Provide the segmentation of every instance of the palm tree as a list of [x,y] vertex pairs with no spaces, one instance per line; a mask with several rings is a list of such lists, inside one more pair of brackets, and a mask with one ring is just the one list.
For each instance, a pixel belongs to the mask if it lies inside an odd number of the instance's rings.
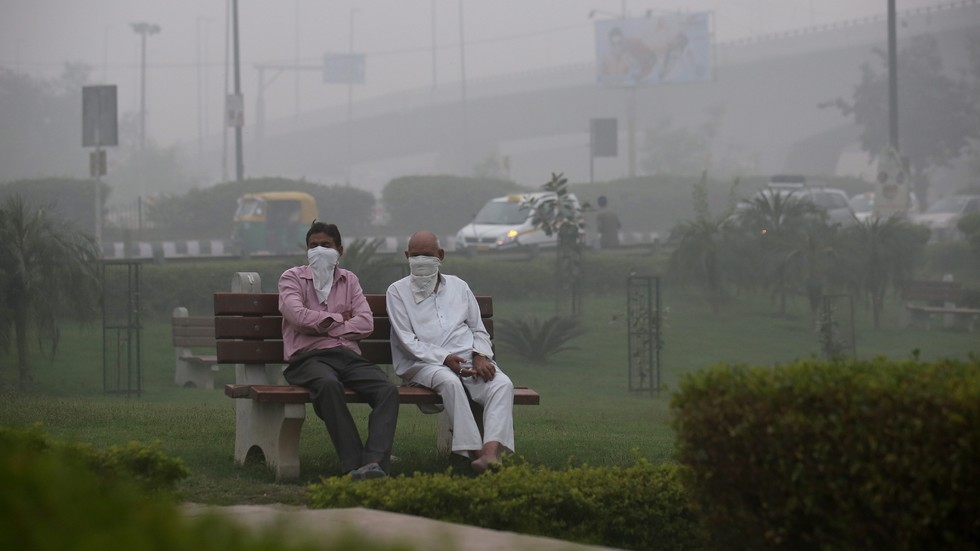
[[736,214],[740,224],[747,234],[756,236],[757,265],[765,282],[772,290],[774,295],[779,297],[780,313],[785,315],[787,295],[793,285],[792,272],[794,258],[791,253],[805,234],[806,226],[815,219],[820,220],[823,214],[810,202],[789,194],[774,192],[767,192],[756,195]]
[[887,289],[900,287],[903,282],[911,278],[918,260],[929,238],[929,230],[912,224],[902,217],[893,216],[886,219],[872,218],[843,230],[844,241],[850,250],[847,256],[851,277],[850,286],[868,298],[871,303],[875,329],[879,327],[881,314]]
[[732,227],[724,217],[717,218],[703,218],[682,222],[672,230],[669,240],[673,251],[670,256],[668,264],[668,271],[678,279],[704,285],[709,293],[709,300],[713,311],[717,313],[726,297],[726,285],[731,263],[727,261],[732,242]]
[[29,355],[29,335],[34,334],[40,340],[48,340],[56,347],[59,324],[67,318],[87,319],[96,312],[100,297],[99,252],[94,240],[71,226],[50,216],[45,209],[29,207],[17,194],[5,200],[0,210],[0,305],[4,315],[0,317],[0,337],[5,349],[9,347],[12,333],[16,349],[20,385],[25,386],[31,382],[31,365]]

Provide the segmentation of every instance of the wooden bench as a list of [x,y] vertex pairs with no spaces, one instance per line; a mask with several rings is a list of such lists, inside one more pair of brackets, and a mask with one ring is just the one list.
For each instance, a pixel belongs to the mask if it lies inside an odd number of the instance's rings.
[[908,324],[922,324],[926,329],[930,329],[938,317],[941,326],[952,326],[962,322],[971,333],[975,328],[980,317],[980,309],[957,306],[963,299],[963,292],[960,282],[948,281],[911,281],[904,284],[902,288],[902,297],[906,301],[905,308]]
[[197,354],[191,348],[207,348],[214,349],[216,345],[214,335],[214,318],[209,316],[205,317],[191,317],[185,307],[176,307],[172,313],[172,342],[175,352],[175,385],[189,388],[193,387],[209,389],[214,389],[214,377],[218,369],[217,358],[215,354]]
[[[300,434],[310,396],[306,388],[288,385],[282,378],[283,350],[281,327],[282,319],[278,307],[278,293],[234,292],[214,294],[214,325],[218,363],[236,365],[236,383],[225,386],[225,395],[236,399],[236,431],[235,460],[242,464],[254,448],[261,450],[267,465],[275,471],[277,480],[299,477],[299,449]],[[390,328],[384,295],[365,295],[374,316],[374,332],[359,343],[363,357],[379,365],[391,365]],[[430,389],[404,385],[399,387],[400,403],[433,406],[442,403],[439,395]],[[437,447],[448,454],[451,437],[447,413],[439,414]],[[536,405],[541,402],[538,393],[528,388],[515,388],[514,405]],[[492,299],[488,296],[477,297],[485,325],[492,336]],[[363,398],[348,389],[346,395],[348,403],[364,403]],[[482,411],[475,411],[478,420],[482,418]]]

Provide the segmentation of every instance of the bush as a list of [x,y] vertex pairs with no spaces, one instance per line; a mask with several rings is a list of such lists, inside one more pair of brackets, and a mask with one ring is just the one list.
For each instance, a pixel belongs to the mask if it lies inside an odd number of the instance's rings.
[[446,175],[414,176],[397,178],[385,185],[382,194],[383,203],[390,217],[388,228],[389,233],[402,233],[406,235],[419,230],[428,230],[442,236],[454,235],[458,230],[471,221],[479,209],[490,199],[511,193],[525,191],[512,182],[502,180],[474,178]]
[[685,377],[672,401],[678,435],[679,460],[689,468],[692,486],[719,549],[974,549],[980,538],[980,429],[980,357],[967,362],[943,361],[932,364],[884,360],[826,364],[809,361],[771,369],[719,365]]
[[66,549],[93,550],[109,549],[173,551],[192,549],[205,551],[231,549],[246,551],[298,549],[336,551],[351,549],[390,551],[411,549],[403,545],[384,545],[372,543],[352,533],[340,534],[330,542],[287,544],[283,541],[302,542],[302,537],[273,530],[253,534],[225,519],[210,514],[187,521],[172,501],[158,491],[171,487],[177,475],[187,476],[179,460],[167,458],[154,449],[134,444],[102,453],[84,445],[68,445],[49,441],[40,429],[21,430],[0,427],[0,531],[6,548],[13,549],[62,551]]
[[155,199],[148,207],[148,218],[156,224],[159,229],[168,231],[171,237],[200,238],[230,238],[232,234],[233,218],[237,208],[237,199],[244,193],[279,191],[297,191],[310,193],[317,201],[318,219],[337,224],[345,237],[365,234],[369,229],[375,201],[373,195],[366,191],[344,186],[327,186],[303,180],[294,180],[283,178],[256,178],[242,181],[221,183],[208,188],[195,189],[181,195],[171,194]]
[[[70,179],[66,178],[45,178],[43,179],[19,180],[0,185],[0,200],[13,195],[20,195],[26,204],[34,208],[47,208],[52,210],[51,215],[53,219],[69,222],[86,233],[93,233],[95,226],[95,208],[94,204],[95,180]],[[104,204],[110,192],[109,185],[101,183],[101,199]]]
[[579,347],[571,346],[567,343],[577,337],[582,335],[586,332],[577,318],[557,316],[553,316],[542,321],[536,317],[520,320],[501,320],[497,323],[496,332],[496,343],[501,344],[503,348],[531,361],[543,363],[551,356],[565,350],[575,350]]
[[365,507],[426,517],[445,521],[627,549],[689,550],[705,548],[704,535],[699,526],[698,514],[683,486],[677,466],[655,466],[641,459],[631,467],[596,468],[587,466],[556,471],[521,463],[509,465],[495,473],[474,477],[453,476],[451,470],[441,474],[416,474],[372,482],[358,482],[345,478],[325,479],[310,487],[310,503],[313,508]]

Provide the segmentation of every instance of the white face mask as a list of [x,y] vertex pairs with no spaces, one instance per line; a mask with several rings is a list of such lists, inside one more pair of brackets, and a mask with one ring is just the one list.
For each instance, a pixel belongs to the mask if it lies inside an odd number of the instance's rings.
[[320,303],[326,303],[332,285],[334,273],[340,254],[336,249],[317,246],[307,250],[307,254],[312,273],[314,285]]
[[408,258],[411,275],[410,278],[411,288],[414,300],[418,304],[433,293],[438,279],[438,274],[441,263],[440,259],[436,257],[426,256],[416,256]]

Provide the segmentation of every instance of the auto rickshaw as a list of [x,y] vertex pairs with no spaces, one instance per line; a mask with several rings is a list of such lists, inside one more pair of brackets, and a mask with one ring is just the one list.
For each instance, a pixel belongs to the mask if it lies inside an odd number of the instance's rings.
[[317,217],[317,208],[315,199],[306,192],[280,192],[247,193],[238,199],[238,205],[234,218],[234,230],[232,239],[238,252],[244,255],[258,251],[266,251],[276,253],[294,252],[305,249],[305,235],[310,225]]

